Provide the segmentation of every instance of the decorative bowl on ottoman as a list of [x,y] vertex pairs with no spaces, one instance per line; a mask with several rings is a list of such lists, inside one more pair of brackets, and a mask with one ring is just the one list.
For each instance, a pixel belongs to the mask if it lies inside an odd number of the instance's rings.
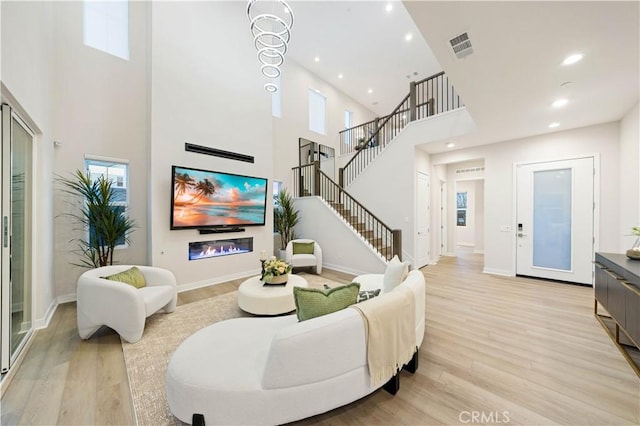
[[274,285],[279,285],[286,284],[288,280],[289,276],[288,274],[283,274],[285,275],[280,275],[267,277],[265,276],[264,280],[265,284]]

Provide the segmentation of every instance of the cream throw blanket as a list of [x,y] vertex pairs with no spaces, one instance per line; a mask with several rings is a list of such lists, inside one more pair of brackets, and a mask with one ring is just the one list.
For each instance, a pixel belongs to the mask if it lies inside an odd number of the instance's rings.
[[411,359],[416,349],[415,320],[415,297],[411,289],[404,286],[400,286],[381,297],[374,297],[363,302],[350,306],[362,314],[365,325],[365,333],[367,340],[367,354],[369,371],[372,386],[376,386],[387,381],[396,374],[399,369]]

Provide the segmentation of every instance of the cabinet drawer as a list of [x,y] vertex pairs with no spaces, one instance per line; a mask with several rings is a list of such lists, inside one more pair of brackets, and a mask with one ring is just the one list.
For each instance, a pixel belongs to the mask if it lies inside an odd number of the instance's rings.
[[595,269],[594,292],[594,296],[601,305],[607,310],[607,282],[608,276],[606,273],[606,268],[602,265],[598,263],[595,263]]
[[625,319],[623,327],[629,337],[633,340],[636,345],[640,345],[640,289],[627,282],[622,281],[621,284],[623,285],[625,301]]
[[626,306],[625,305],[625,288],[622,284],[620,277],[608,270],[606,270],[607,290],[607,305],[606,309],[609,313],[616,321],[620,325],[624,327]]

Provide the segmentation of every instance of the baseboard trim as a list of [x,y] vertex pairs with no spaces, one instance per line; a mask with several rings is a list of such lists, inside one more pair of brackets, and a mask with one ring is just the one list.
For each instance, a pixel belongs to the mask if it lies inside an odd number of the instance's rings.
[[323,261],[323,268],[324,268],[348,274],[351,274],[357,276],[367,274],[372,272],[370,271],[366,271],[354,269],[347,267],[342,266],[344,265],[339,265],[328,263],[324,263]]
[[216,277],[212,279],[203,280],[190,283],[183,284],[177,285],[177,292],[180,293],[187,291],[219,284],[234,280],[246,278],[260,274],[259,268],[254,270],[246,271],[228,275]]
[[514,276],[512,272],[508,270],[497,269],[491,268],[487,268],[485,267],[482,272],[486,274],[502,276],[512,277]]
[[52,318],[56,311],[59,304],[58,298],[51,301],[51,302],[43,318],[35,320],[34,329],[43,329],[48,327],[50,323]]

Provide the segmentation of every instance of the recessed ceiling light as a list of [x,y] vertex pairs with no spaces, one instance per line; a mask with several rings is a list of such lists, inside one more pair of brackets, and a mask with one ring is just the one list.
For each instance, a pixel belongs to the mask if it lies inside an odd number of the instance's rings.
[[387,12],[391,12],[393,10],[393,6],[392,3],[388,3],[385,8],[385,9]]
[[316,56],[314,59],[315,62],[319,62],[320,58]]
[[370,94],[374,92],[373,91],[372,89],[368,89],[368,93]]
[[552,105],[553,107],[557,108],[565,106],[568,102],[568,100],[564,98],[560,98],[553,102]]
[[338,77],[340,79],[344,78],[343,77],[343,74],[339,74]]
[[572,54],[564,59],[562,63],[564,65],[570,65],[575,63],[579,61],[583,58],[583,55],[581,54]]
[[455,147],[455,144],[451,142],[447,143],[446,146],[447,148],[451,148]]
[[411,41],[413,37],[414,36],[410,33],[407,33],[405,36],[405,41]]
[[556,128],[561,124],[557,122],[554,122],[550,124],[547,126],[550,128]]

